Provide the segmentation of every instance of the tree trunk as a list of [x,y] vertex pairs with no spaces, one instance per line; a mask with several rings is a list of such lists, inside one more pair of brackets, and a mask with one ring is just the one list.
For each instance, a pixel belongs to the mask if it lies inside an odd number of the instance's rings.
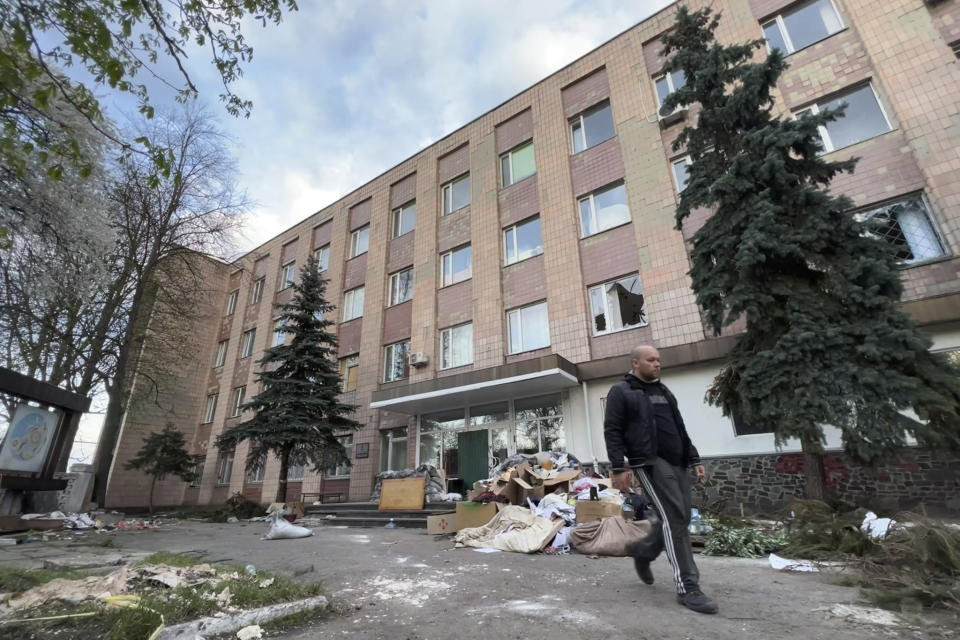
[[149,509],[149,513],[152,519],[154,510],[153,509],[153,502],[154,490],[157,478],[154,474],[152,477],[149,495],[148,502]]
[[287,494],[287,479],[289,463],[290,451],[287,449],[283,449],[280,454],[280,474],[277,491],[275,498],[275,502],[285,503]]
[[827,502],[829,497],[826,484],[823,451],[819,442],[806,439],[802,439],[802,449],[804,454],[805,498]]

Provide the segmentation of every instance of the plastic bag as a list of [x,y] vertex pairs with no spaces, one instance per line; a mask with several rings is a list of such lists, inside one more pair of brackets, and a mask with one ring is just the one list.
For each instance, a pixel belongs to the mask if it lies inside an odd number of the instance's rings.
[[314,535],[311,530],[291,523],[281,517],[275,517],[267,534],[262,538],[263,540],[284,539],[292,539],[308,537]]

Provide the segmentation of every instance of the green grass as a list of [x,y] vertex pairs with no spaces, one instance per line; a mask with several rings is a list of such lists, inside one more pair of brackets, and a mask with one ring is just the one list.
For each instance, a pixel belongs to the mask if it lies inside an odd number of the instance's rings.
[[19,592],[47,583],[57,578],[76,579],[86,577],[87,574],[82,574],[72,570],[20,569],[0,568],[0,593]]
[[145,558],[137,564],[137,566],[150,565],[166,565],[174,567],[187,567],[202,564],[203,560],[195,556],[160,551]]
[[100,546],[104,548],[108,548],[112,549],[119,548],[119,546],[114,538],[108,537],[101,542]]
[[[276,576],[266,572],[259,572],[255,575],[250,575],[246,573],[243,567],[233,567],[238,574],[238,578],[229,578],[217,584],[214,588],[215,593],[219,593],[225,588],[229,588],[232,595],[231,604],[243,608],[253,608],[283,602],[287,602],[323,594],[323,585],[319,583],[313,583],[306,585],[297,584],[282,576]],[[274,581],[269,587],[261,588],[258,584],[269,577],[274,577]]]

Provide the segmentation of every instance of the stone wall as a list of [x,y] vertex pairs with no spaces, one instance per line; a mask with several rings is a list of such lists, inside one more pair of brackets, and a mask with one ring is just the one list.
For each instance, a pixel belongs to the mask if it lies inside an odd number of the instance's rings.
[[[828,453],[825,460],[827,483],[837,498],[862,506],[887,510],[919,509],[921,504],[931,514],[960,513],[960,456],[921,450],[905,450],[894,463],[872,469],[852,464],[840,453]],[[804,454],[792,453],[714,458],[704,460],[710,479],[707,488],[694,488],[694,502],[702,505],[724,500],[727,510],[739,510],[741,503],[747,511],[771,512],[781,508],[794,499],[803,498],[804,482]]]

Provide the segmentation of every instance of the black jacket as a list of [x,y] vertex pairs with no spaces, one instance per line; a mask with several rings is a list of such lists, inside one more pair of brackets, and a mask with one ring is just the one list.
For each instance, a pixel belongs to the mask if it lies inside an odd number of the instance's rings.
[[[611,387],[606,399],[604,434],[608,456],[614,472],[625,471],[625,458],[630,468],[652,465],[657,456],[657,430],[653,405],[641,386],[640,380],[631,373],[627,373],[623,381]],[[683,458],[684,466],[700,464],[699,453],[689,438],[675,398],[666,386],[661,383],[664,393],[673,412],[683,445]]]

